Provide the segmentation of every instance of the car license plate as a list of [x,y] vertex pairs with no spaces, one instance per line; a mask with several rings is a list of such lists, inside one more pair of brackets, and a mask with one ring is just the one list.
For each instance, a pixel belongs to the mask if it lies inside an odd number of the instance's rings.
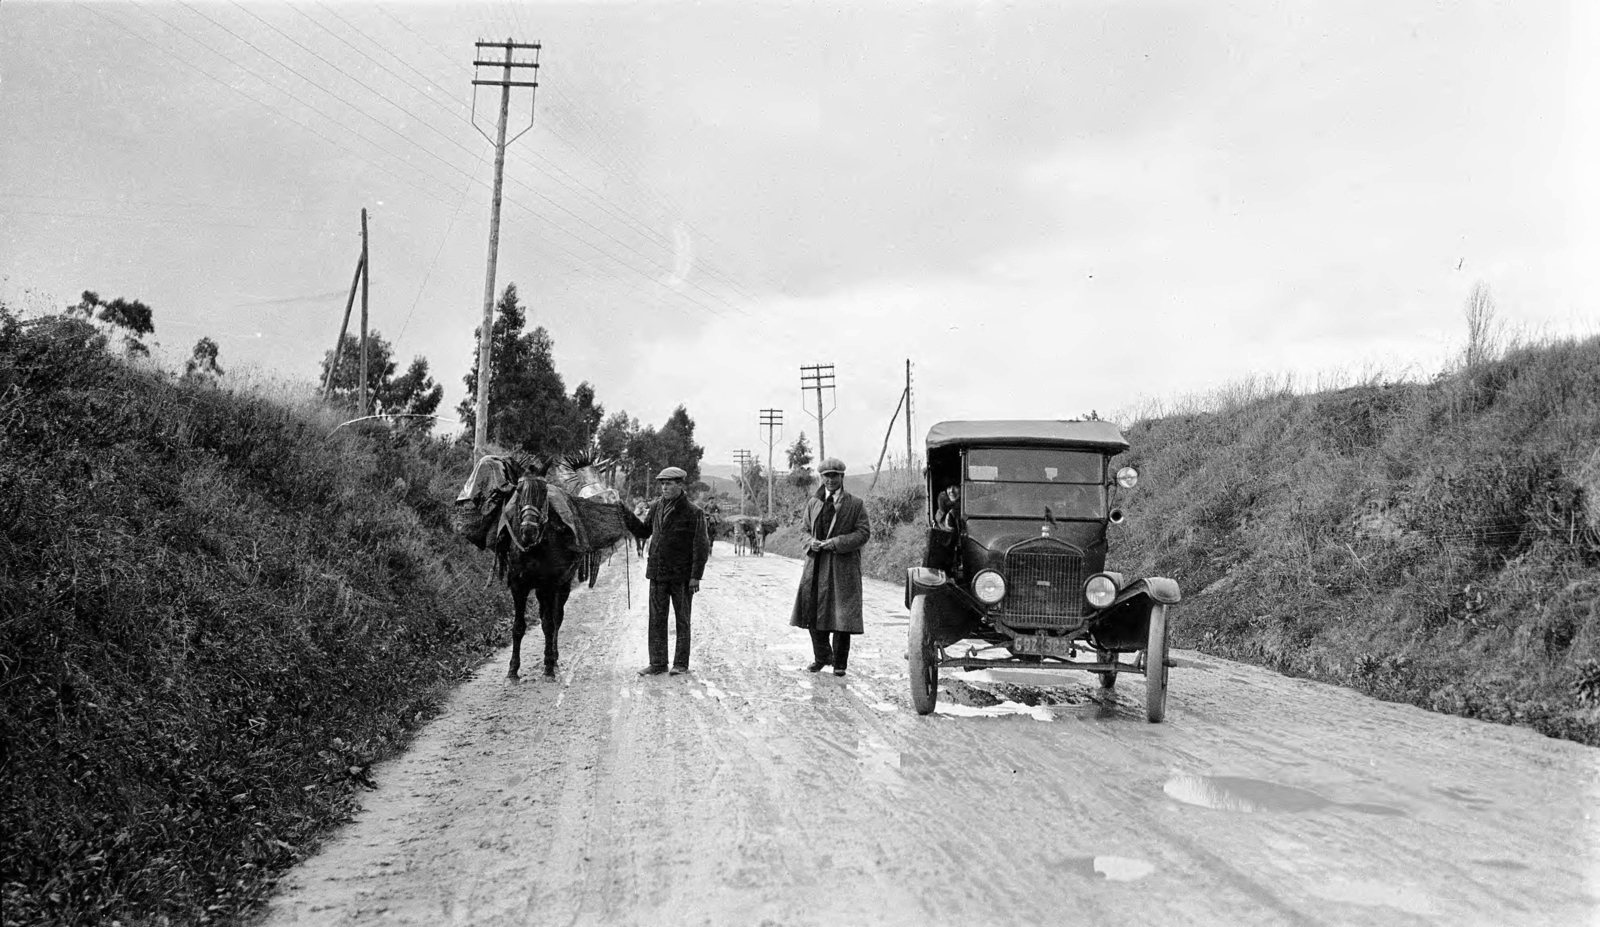
[[1037,655],[1070,658],[1073,649],[1072,642],[1058,638],[1041,635],[1019,635],[1013,639],[1011,650],[1018,655]]

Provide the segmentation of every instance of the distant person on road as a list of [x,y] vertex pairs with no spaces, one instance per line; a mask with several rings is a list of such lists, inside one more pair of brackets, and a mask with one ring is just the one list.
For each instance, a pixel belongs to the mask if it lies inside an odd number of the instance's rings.
[[805,564],[790,623],[810,631],[814,660],[807,668],[812,674],[831,664],[836,677],[846,674],[852,635],[864,633],[862,609],[863,588],[860,551],[870,538],[869,520],[863,501],[842,489],[846,465],[837,458],[827,458],[819,468],[824,484],[806,504],[801,525],[807,536]]
[[704,513],[688,499],[685,493],[686,471],[676,467],[662,469],[656,478],[661,494],[642,519],[642,529],[630,528],[636,537],[651,539],[646,577],[650,582],[648,632],[649,664],[639,671],[639,675],[658,675],[669,671],[667,661],[667,616],[669,605],[675,617],[675,646],[671,675],[689,672],[692,597],[698,590],[710,552],[710,537]]

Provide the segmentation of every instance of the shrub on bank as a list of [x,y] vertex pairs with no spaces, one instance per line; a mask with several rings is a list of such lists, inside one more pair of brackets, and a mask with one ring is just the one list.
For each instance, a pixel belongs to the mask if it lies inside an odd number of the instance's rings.
[[466,454],[441,443],[345,429],[328,439],[333,422],[308,409],[130,365],[105,353],[103,336],[82,321],[52,318],[22,324],[0,309],[0,717],[0,853],[5,924],[225,921],[265,895],[274,875],[304,856],[328,828],[345,817],[371,763],[397,750],[445,691],[498,643],[504,595],[486,588],[483,556],[448,534],[448,506],[467,466]]
[[1219,411],[1138,422],[1125,430],[1134,448],[1123,459],[1142,470],[1114,556],[1126,570],[1178,577],[1186,594],[1173,626],[1176,643],[1451,713],[1531,726],[1548,734],[1600,745],[1600,717],[1582,693],[1600,651],[1600,491],[1595,481],[1600,443],[1600,338],[1522,348],[1424,383],[1376,384],[1312,395],[1271,395]]

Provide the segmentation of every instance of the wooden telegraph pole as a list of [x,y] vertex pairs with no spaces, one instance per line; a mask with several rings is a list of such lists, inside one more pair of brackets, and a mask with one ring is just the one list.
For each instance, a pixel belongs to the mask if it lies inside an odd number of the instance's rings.
[[331,393],[332,386],[342,353],[343,339],[347,332],[348,324],[356,296],[358,286],[363,280],[367,257],[365,227],[365,211],[363,208],[363,248],[354,274],[336,342],[322,388],[323,399],[326,400]]
[[913,468],[912,387],[911,361],[907,358],[906,363],[905,407],[907,462],[907,469],[913,485],[917,482],[915,474],[910,472]]
[[767,509],[767,517],[771,518],[774,492],[773,485],[772,450],[776,441],[775,432],[782,427],[782,410],[770,409],[760,410],[761,418],[761,425],[767,429],[767,435],[766,442],[769,450],[767,474],[768,482]]
[[361,213],[362,236],[361,279],[361,306],[360,333],[359,400],[358,415],[365,416],[370,412],[368,392],[368,309],[369,259],[367,209],[363,207]]
[[818,431],[818,462],[826,459],[824,428],[824,420],[834,409],[824,410],[822,393],[826,389],[834,392],[834,405],[836,409],[836,397],[834,369],[833,364],[823,365],[801,366],[802,392],[816,390],[817,410],[813,417],[817,419]]
[[892,435],[895,423],[908,393],[903,389],[898,401],[896,409],[887,428],[880,455],[874,468],[874,477],[870,489],[874,489],[878,480],[886,450],[888,441]]
[[[488,136],[475,122],[476,86],[497,86],[502,89],[496,138],[492,140],[495,145],[495,163],[488,257],[479,349],[474,445],[475,456],[480,457],[485,453],[488,437],[488,401],[491,376],[491,352],[495,281],[500,221],[509,101],[512,87],[538,87],[537,81],[512,81],[512,67],[538,68],[539,43],[518,43],[509,37],[504,43],[475,42],[477,54],[482,55],[485,48],[504,49],[503,60],[482,60],[476,57],[473,62],[475,68],[482,66],[500,67],[504,70],[499,80],[474,79],[473,124],[487,140]],[[515,49],[533,49],[536,56],[533,62],[513,61]],[[513,142],[528,130],[524,129],[512,138]],[[530,129],[533,104],[530,98]]]
[[739,484],[741,492],[741,507],[740,512],[742,518],[746,513],[746,505],[747,491],[746,482],[749,464],[753,456],[748,449],[739,449],[734,452],[734,458],[739,467]]

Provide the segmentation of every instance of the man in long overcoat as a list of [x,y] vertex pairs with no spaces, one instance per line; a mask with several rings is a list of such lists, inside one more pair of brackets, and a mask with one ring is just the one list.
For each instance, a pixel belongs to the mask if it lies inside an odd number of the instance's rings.
[[636,537],[651,539],[646,575],[650,583],[648,630],[649,664],[639,671],[639,675],[655,675],[667,672],[668,605],[675,617],[675,644],[671,675],[689,672],[692,597],[698,590],[710,552],[711,540],[704,513],[686,497],[684,484],[687,474],[681,468],[667,467],[656,478],[662,496],[650,509],[639,527],[629,526]]
[[814,497],[807,501],[801,524],[806,535],[806,560],[790,623],[810,632],[814,658],[807,670],[814,673],[831,664],[836,677],[846,675],[851,636],[863,633],[861,550],[870,538],[869,520],[863,501],[843,489],[845,464],[837,458],[829,458],[820,465],[823,484]]

